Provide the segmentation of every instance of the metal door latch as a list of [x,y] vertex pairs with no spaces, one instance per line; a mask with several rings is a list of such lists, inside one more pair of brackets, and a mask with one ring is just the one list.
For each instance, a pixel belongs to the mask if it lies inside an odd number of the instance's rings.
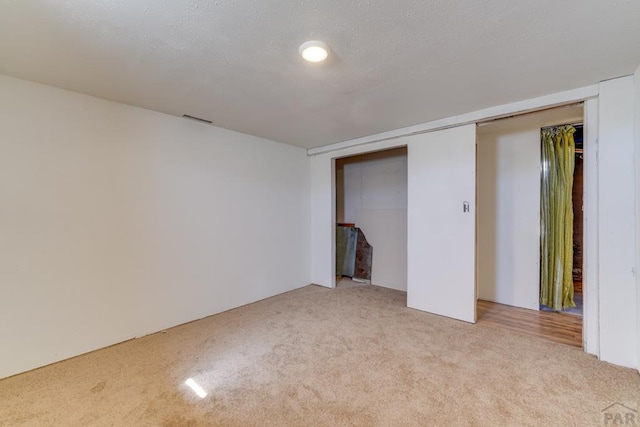
[[466,201],[464,201],[463,204],[463,212],[466,213],[470,212],[470,203]]

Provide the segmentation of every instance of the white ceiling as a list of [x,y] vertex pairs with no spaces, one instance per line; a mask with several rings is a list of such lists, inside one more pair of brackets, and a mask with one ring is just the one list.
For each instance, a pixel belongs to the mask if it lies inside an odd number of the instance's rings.
[[[640,63],[640,0],[542,0],[525,2],[509,0],[349,0],[134,0],[1,0],[0,5],[0,73],[10,75],[179,116],[187,114],[211,120],[215,125],[308,148],[324,145],[492,106],[588,85],[633,72]],[[330,63],[319,66],[302,63],[297,47],[308,39],[324,39],[334,50]]]

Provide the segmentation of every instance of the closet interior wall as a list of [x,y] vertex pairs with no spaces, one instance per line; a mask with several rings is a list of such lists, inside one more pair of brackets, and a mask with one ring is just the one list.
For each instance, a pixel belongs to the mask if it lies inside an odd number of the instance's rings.
[[335,169],[336,173],[336,223],[353,223],[362,230],[367,240],[373,247],[372,271],[371,284],[407,291],[407,147],[393,149],[336,159]]

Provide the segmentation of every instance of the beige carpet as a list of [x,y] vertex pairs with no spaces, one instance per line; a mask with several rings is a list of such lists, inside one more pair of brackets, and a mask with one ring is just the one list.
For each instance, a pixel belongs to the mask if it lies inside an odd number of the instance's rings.
[[[617,401],[637,410],[640,402],[640,377],[636,371],[608,365],[572,347],[478,325],[472,325],[408,309],[405,293],[374,286],[347,284],[334,290],[311,286],[156,334],[141,338],[0,381],[0,421],[1,425],[66,426],[141,426],[354,425],[365,426],[440,425],[603,425],[602,409]],[[184,382],[191,377],[209,393],[201,400]]]

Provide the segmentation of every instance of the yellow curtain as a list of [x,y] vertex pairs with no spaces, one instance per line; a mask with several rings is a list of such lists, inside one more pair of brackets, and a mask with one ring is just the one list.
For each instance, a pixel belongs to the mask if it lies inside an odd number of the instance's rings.
[[541,231],[541,285],[540,302],[556,311],[571,307],[575,307],[572,271],[573,267],[573,207],[572,200],[573,180],[575,164],[575,144],[573,135],[576,129],[571,126],[561,126],[553,128],[542,129]]

